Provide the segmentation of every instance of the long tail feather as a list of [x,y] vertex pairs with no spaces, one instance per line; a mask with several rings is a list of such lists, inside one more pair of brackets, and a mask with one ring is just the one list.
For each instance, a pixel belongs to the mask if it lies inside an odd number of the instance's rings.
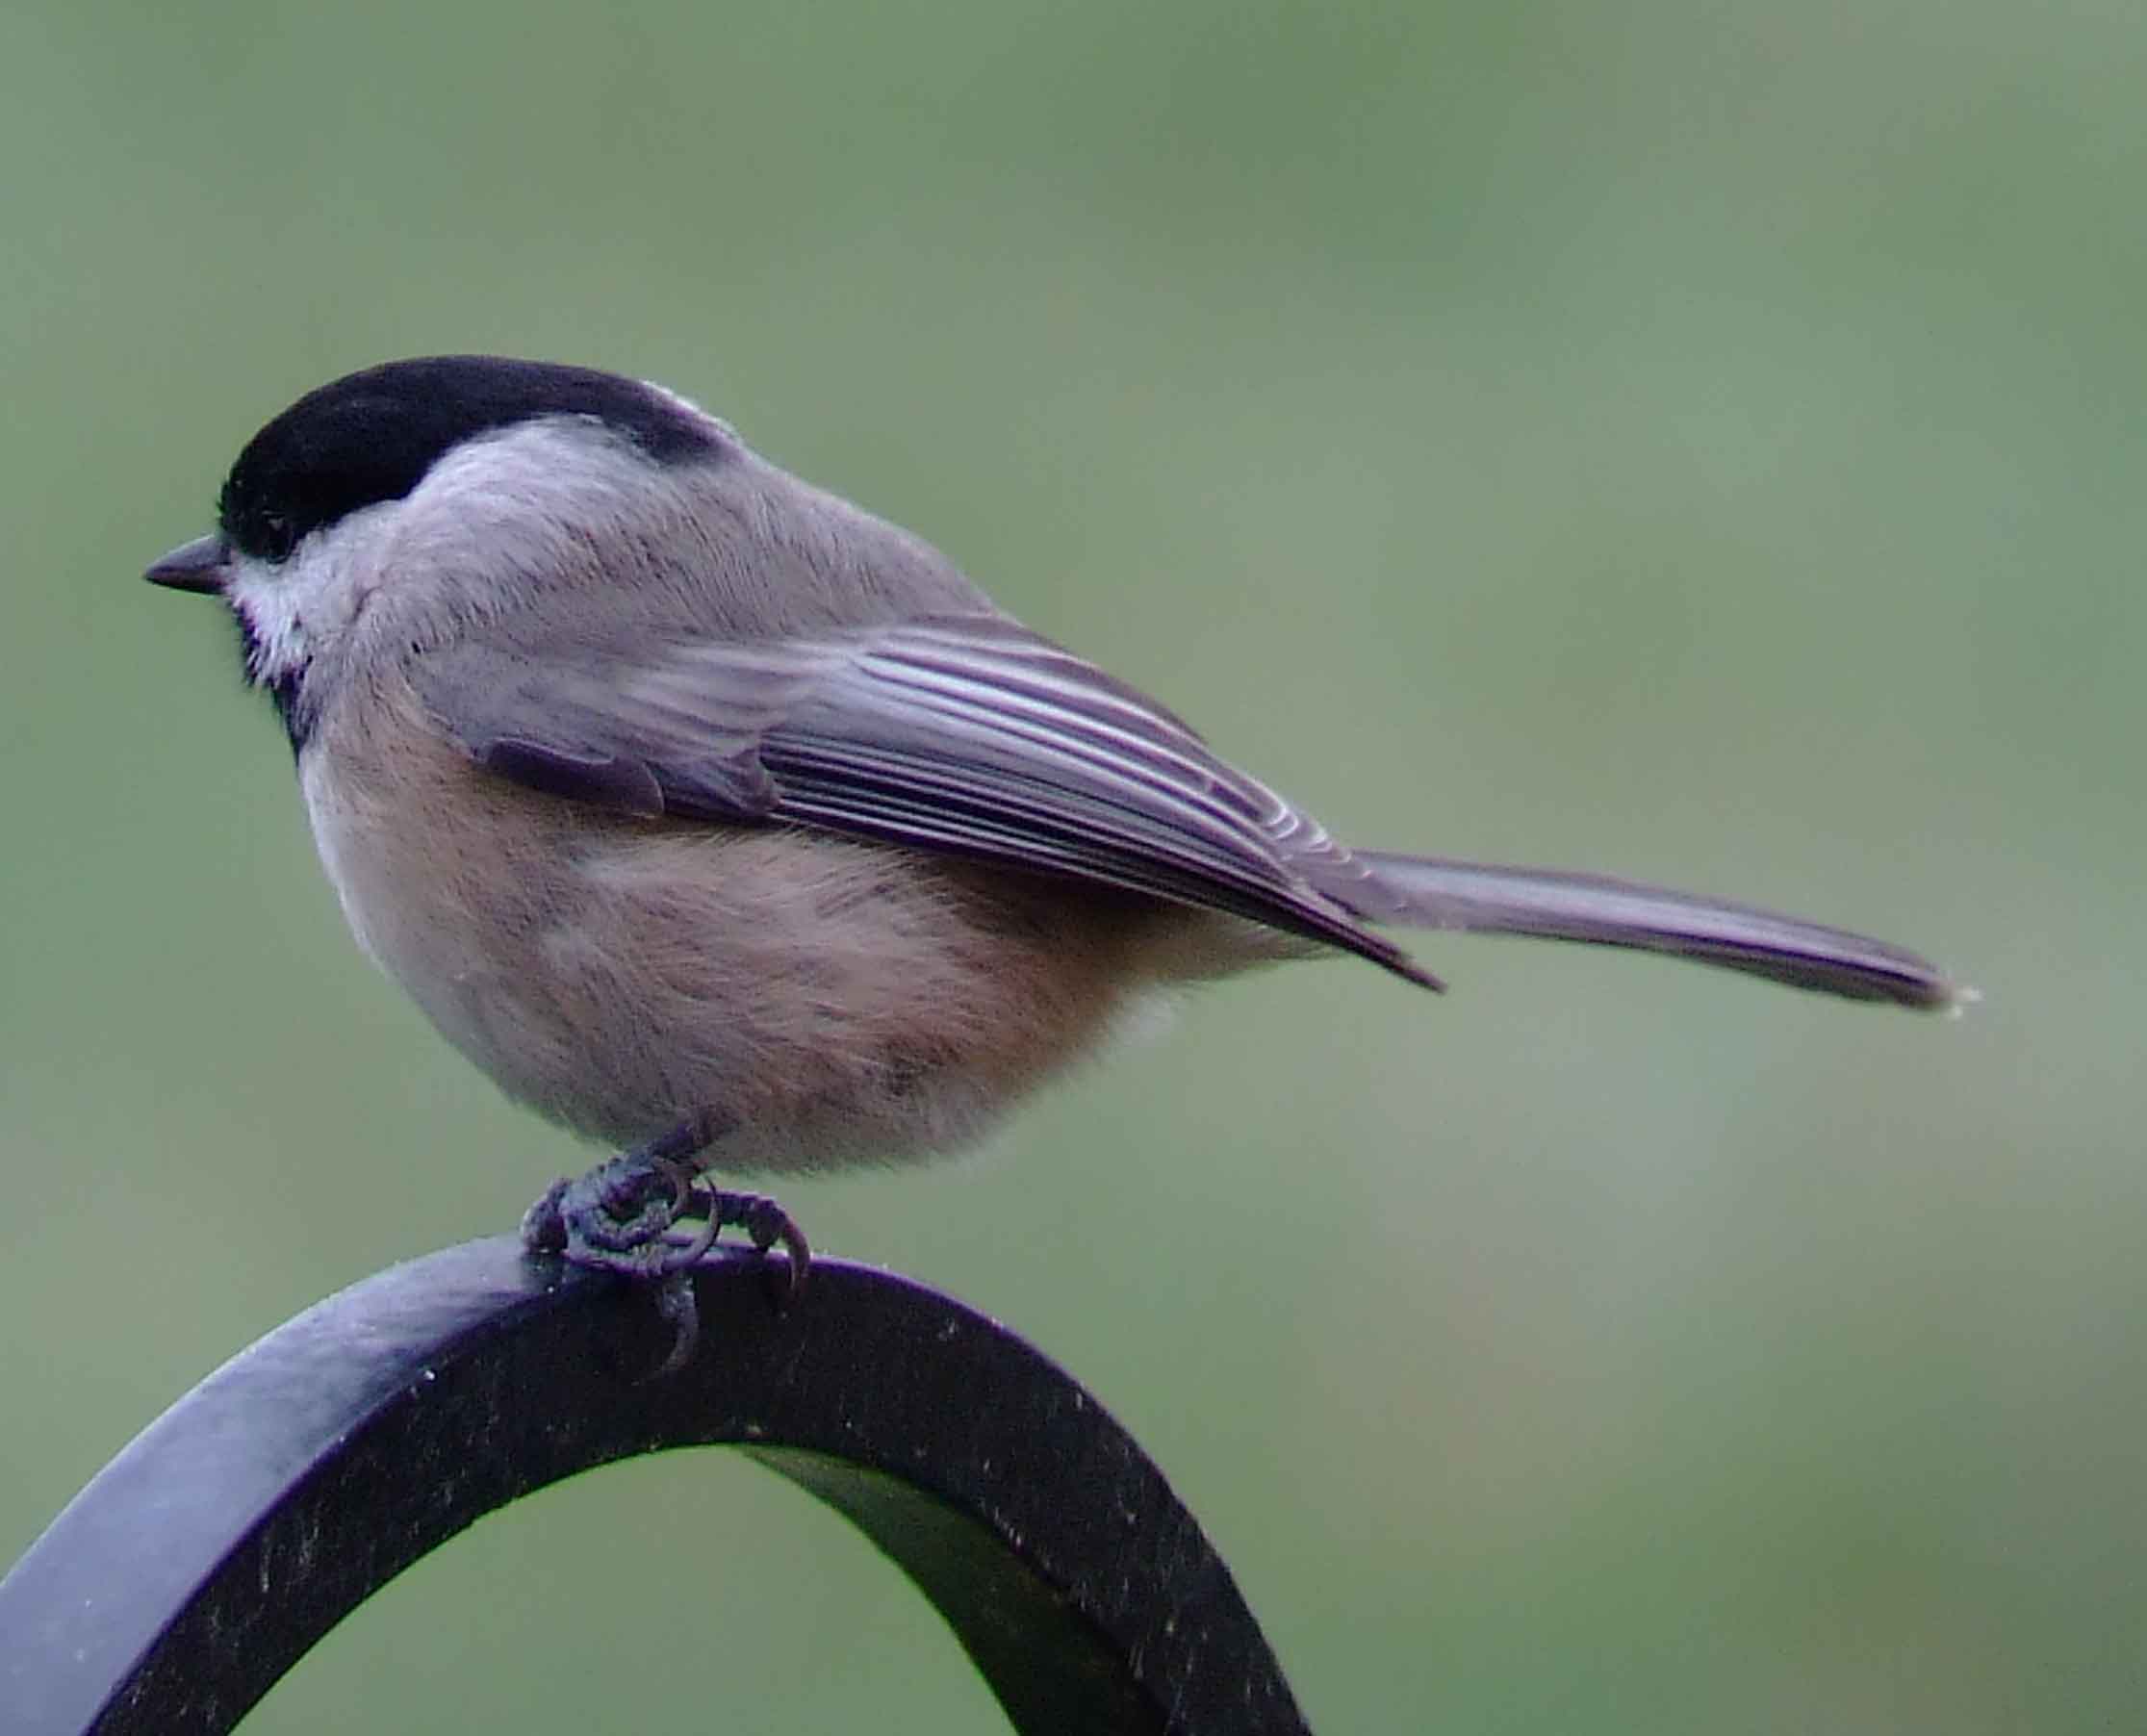
[[1365,878],[1322,885],[1320,889],[1372,921],[1459,931],[1528,935],[1635,949],[1689,958],[1847,998],[1891,1002],[1911,1008],[1950,1009],[1974,996],[1913,952],[1855,933],[1738,905],[1606,877],[1357,850],[1349,855]]

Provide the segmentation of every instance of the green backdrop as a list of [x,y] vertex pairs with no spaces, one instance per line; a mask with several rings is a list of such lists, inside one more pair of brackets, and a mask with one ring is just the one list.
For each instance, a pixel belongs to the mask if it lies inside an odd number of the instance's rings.
[[[677,385],[783,462],[926,533],[1030,621],[1161,694],[1247,764],[1367,842],[1606,869],[1763,900],[1924,946],[1987,993],[1963,1021],[1915,1020],[1646,960],[1430,935],[1443,1002],[1344,962],[1233,984],[1050,1095],[976,1158],[787,1189],[821,1245],[913,1272],[1001,1316],[1077,1370],[1150,1446],[1227,1554],[1320,1731],[2107,1731],[2147,1723],[2147,1167],[2140,1160],[2147,501],[2147,13],[2094,3],[1275,4],[1275,0],[297,7],[10,0],[0,10],[0,1561],[171,1396],[301,1305],[397,1258],[509,1226],[538,1186],[590,1155],[498,1099],[354,953],[312,857],[283,743],[212,610],[142,587],[143,562],[200,528],[238,444],[301,389],[386,355],[474,347],[605,364]],[[999,1715],[919,1598],[836,1521],[753,1467],[703,1453],[596,1475],[497,1519],[390,1588],[263,1705],[258,1731],[647,1729],[714,1697],[733,1728],[991,1731]]]

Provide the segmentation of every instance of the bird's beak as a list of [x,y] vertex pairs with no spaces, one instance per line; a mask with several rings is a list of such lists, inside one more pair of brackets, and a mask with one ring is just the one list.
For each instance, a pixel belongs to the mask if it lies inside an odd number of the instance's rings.
[[212,534],[192,540],[166,552],[147,568],[143,576],[152,583],[171,589],[209,595],[220,595],[231,556],[231,549],[221,535]]

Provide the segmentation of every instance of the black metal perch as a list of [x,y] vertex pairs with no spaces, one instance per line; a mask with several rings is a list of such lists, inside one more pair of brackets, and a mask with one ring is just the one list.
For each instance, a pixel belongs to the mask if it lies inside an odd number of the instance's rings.
[[463,1245],[376,1275],[313,1308],[245,1350],[183,1398],[99,1472],[0,1583],[0,1725],[22,1736],[227,1731],[339,1620],[396,1573],[491,1510],[568,1475],[636,1454],[698,1444],[731,1444],[840,1511],[894,1560],[938,1609],[1022,1733],[1261,1734],[1306,1730],[1281,1672],[1220,1558],[1133,1439],[1067,1374],[997,1323],[902,1277],[835,1260],[818,1260],[802,1296],[779,1313],[759,1260],[718,1252],[694,1272],[702,1330],[692,1363],[656,1379],[674,1334],[645,1294],[538,1260],[505,1237]]

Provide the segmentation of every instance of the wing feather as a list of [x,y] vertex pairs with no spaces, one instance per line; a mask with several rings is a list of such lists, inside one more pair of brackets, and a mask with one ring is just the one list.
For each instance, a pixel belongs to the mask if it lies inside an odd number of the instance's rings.
[[498,775],[545,792],[630,811],[735,824],[799,824],[1061,875],[1240,915],[1364,956],[1419,983],[1438,985],[1398,948],[1316,884],[1355,879],[1347,853],[1287,802],[1215,756],[1182,721],[1114,677],[1004,618],[977,614],[779,642],[678,641],[611,656],[469,644],[419,656],[415,674],[423,699],[473,757]]

